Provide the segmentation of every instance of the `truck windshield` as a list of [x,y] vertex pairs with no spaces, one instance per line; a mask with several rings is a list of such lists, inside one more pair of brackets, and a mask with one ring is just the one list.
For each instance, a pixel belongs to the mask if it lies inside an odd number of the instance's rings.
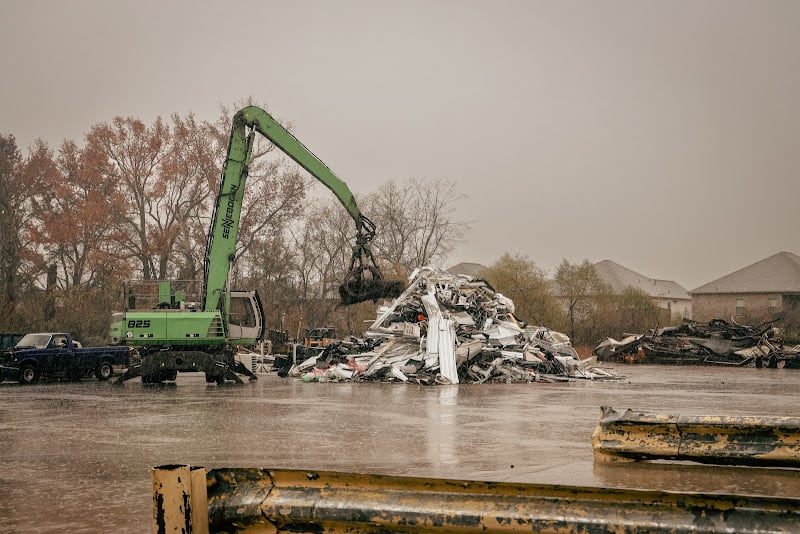
[[26,347],[43,348],[47,347],[51,337],[51,335],[47,334],[26,334],[14,347],[21,348]]

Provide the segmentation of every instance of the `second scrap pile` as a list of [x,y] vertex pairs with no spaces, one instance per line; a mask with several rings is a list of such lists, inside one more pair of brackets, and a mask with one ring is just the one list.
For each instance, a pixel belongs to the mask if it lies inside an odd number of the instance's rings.
[[798,348],[786,348],[770,322],[754,326],[742,325],[720,319],[713,319],[707,323],[686,320],[680,325],[653,329],[647,334],[629,336],[619,341],[607,337],[593,349],[596,356],[604,360],[640,361],[650,363],[747,366],[766,367],[792,367],[797,365]]
[[461,275],[457,276],[431,267],[414,270],[409,287],[389,306],[379,309],[378,316],[366,332],[364,338],[331,344],[320,353],[294,366],[290,374],[303,376],[304,380],[351,380],[410,381],[422,384],[446,384],[496,382],[531,382],[541,380],[567,380],[571,378],[617,378],[612,371],[592,366],[592,362],[580,360],[567,336],[543,327],[527,325],[515,316],[513,301],[497,292],[486,281]]

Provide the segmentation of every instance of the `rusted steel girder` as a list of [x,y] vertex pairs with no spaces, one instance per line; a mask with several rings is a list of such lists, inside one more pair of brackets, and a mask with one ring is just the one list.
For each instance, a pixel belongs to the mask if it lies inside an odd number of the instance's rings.
[[[789,532],[800,523],[800,499],[676,493],[671,492],[432,479],[318,471],[280,470],[236,468],[211,470],[207,473],[208,532],[308,532],[325,533],[348,532],[456,532],[469,533],[548,532],[552,533],[661,532]],[[192,524],[185,532],[198,532]]]
[[719,416],[690,416],[642,413],[630,410],[618,411],[610,407],[602,407],[600,420],[592,436],[592,442],[596,461],[671,460],[686,460],[712,464],[772,467],[800,467],[800,417],[747,416],[743,417]]
[[152,473],[153,499],[153,532],[158,534],[173,533],[179,533],[208,534],[207,494],[206,489],[206,470],[201,467],[191,467],[187,465],[165,465],[153,469]]

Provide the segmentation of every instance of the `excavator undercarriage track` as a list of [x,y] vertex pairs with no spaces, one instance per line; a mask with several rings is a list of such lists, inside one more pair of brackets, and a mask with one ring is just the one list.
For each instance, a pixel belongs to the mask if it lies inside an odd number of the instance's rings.
[[119,384],[136,377],[141,377],[142,384],[154,384],[169,381],[174,381],[178,372],[204,372],[208,383],[215,382],[222,386],[226,381],[244,384],[243,375],[251,381],[257,380],[257,376],[231,356],[226,356],[200,351],[172,350],[150,352],[138,362],[130,366],[125,373],[117,377],[114,383]]

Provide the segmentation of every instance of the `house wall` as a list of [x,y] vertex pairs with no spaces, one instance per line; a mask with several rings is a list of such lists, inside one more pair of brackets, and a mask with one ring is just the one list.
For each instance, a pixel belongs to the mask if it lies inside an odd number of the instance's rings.
[[663,297],[652,297],[656,305],[660,308],[670,310],[671,316],[680,316],[688,319],[692,318],[692,299],[674,299]]
[[[739,293],[735,294],[704,294],[692,295],[692,319],[699,322],[707,322],[713,319],[722,319],[728,321],[732,318],[739,322],[758,322],[769,319],[776,313],[783,309],[783,299],[781,294],[775,293]],[[737,310],[737,303],[741,299],[744,305],[743,310]],[[774,306],[770,306],[771,300]]]

